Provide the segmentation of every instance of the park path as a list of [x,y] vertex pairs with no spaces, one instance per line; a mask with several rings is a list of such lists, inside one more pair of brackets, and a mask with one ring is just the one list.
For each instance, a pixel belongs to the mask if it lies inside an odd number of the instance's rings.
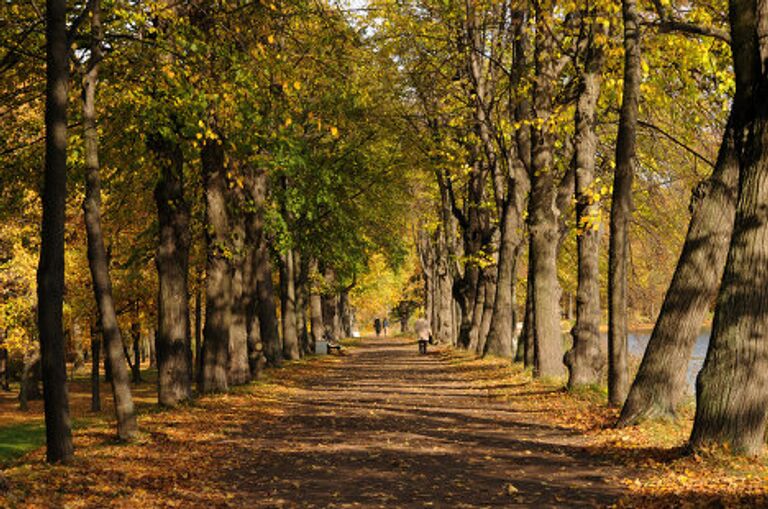
[[459,376],[458,367],[439,354],[418,355],[415,343],[400,339],[366,340],[340,362],[322,370],[320,375],[302,382],[285,405],[285,412],[266,426],[257,422],[242,427],[242,444],[233,436],[240,464],[237,470],[227,469],[220,473],[244,507],[603,507],[615,501],[622,494],[617,467],[593,455],[586,454],[579,437],[570,430],[536,423],[536,415],[513,409],[511,403],[489,397],[488,389],[466,377]]

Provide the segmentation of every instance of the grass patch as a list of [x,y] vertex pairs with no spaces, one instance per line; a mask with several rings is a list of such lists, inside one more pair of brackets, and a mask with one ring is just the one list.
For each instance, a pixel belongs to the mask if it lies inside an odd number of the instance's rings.
[[0,465],[5,465],[29,452],[42,446],[45,442],[45,427],[43,423],[24,423],[0,428]]

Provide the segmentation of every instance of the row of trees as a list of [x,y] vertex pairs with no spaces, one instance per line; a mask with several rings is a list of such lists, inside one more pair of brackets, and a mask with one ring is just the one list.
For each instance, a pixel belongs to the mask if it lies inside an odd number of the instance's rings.
[[[764,285],[766,219],[764,215],[764,109],[765,52],[759,6],[749,2],[638,5],[635,0],[623,0],[620,5],[599,0],[573,3],[469,0],[465,2],[377,2],[381,44],[398,57],[408,89],[406,100],[414,115],[413,134],[423,142],[422,165],[432,170],[437,188],[433,199],[436,220],[424,223],[418,240],[428,309],[438,339],[472,351],[522,360],[538,378],[561,377],[568,368],[568,388],[599,384],[607,375],[609,403],[623,407],[619,425],[630,425],[646,418],[673,416],[684,392],[687,361],[712,303],[716,301],[710,350],[697,383],[697,410],[692,445],[729,444],[737,451],[752,453],[762,450],[768,414],[764,368],[766,343]],[[648,226],[649,203],[657,198],[648,189],[661,188],[671,207],[659,214],[672,215],[681,208],[679,180],[693,181],[700,166],[710,169],[693,191],[687,234],[645,355],[633,385],[630,378],[627,348],[630,282],[640,283],[632,268],[649,263],[661,271],[663,260],[638,260],[638,254],[652,256],[637,239]],[[561,281],[564,271],[574,270],[577,277],[575,323],[567,353],[561,333]],[[516,344],[517,296],[521,260],[527,261],[522,334]],[[607,353],[601,338],[602,308],[608,311]],[[709,155],[722,139],[716,158]]]
[[[390,269],[406,261],[405,225],[411,182],[388,116],[398,98],[382,76],[393,64],[369,49],[338,7],[322,2],[164,1],[136,3],[122,0],[48,1],[44,14],[32,4],[12,3],[12,19],[1,67],[4,104],[13,121],[3,133],[10,143],[2,158],[12,170],[3,181],[3,214],[11,219],[27,213],[41,218],[38,245],[32,226],[21,254],[38,249],[36,329],[9,312],[2,315],[7,338],[40,335],[49,462],[68,461],[73,455],[65,363],[68,351],[82,347],[64,339],[66,326],[93,312],[101,332],[115,405],[118,437],[130,441],[138,430],[126,358],[124,313],[136,327],[154,330],[159,405],[175,406],[200,393],[219,392],[257,377],[261,369],[308,354],[323,335],[349,335],[352,324],[350,295],[373,255]],[[35,160],[40,157],[40,122],[35,116],[45,99],[45,156],[40,213],[37,208]],[[14,308],[34,313],[35,299],[25,293],[34,286],[17,273],[12,297],[20,297]],[[90,278],[77,274],[91,296],[74,309],[78,291],[72,271],[86,251]],[[7,267],[22,255],[11,249]],[[139,333],[133,337],[139,367]],[[17,228],[5,238],[19,241]],[[46,66],[38,59],[44,46]],[[76,233],[84,222],[85,238]]]

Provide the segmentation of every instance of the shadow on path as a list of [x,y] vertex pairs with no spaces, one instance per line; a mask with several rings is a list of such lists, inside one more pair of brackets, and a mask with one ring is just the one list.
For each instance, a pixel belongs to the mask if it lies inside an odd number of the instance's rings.
[[323,372],[322,378],[311,378],[285,406],[285,414],[266,424],[258,422],[245,424],[232,438],[239,465],[220,472],[219,482],[227,483],[245,507],[482,507],[493,506],[584,507],[609,505],[623,493],[617,479],[622,474],[603,457],[587,454],[571,430],[531,423],[531,415],[510,409],[510,404],[489,398],[487,390],[457,376],[459,370],[435,355],[419,356],[413,343],[400,340],[367,340],[341,363]]

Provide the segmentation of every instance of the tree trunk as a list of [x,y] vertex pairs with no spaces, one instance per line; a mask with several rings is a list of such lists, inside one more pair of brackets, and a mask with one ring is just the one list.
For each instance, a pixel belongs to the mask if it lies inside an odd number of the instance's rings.
[[[520,216],[512,200],[508,198],[509,202],[503,203],[501,222],[501,236],[498,260],[498,272],[490,328],[482,355],[492,355],[511,359],[514,355],[512,348],[515,330],[513,316],[513,289],[516,283],[515,267],[521,241],[517,232],[520,227]],[[510,189],[509,193],[516,193],[516,189]]]
[[203,333],[203,286],[204,284],[203,271],[201,270],[198,275],[198,282],[195,294],[195,326],[194,335],[195,339],[194,352],[194,363],[196,380],[200,381],[202,374],[202,355]]
[[349,302],[349,290],[345,289],[339,294],[339,314],[341,331],[344,337],[351,337],[352,333],[353,312]]
[[307,320],[308,288],[308,264],[300,255],[298,251],[294,250],[294,266],[296,303],[296,325],[300,348],[301,357],[307,355],[313,352],[310,342]]
[[476,294],[473,300],[472,318],[468,336],[469,342],[467,349],[473,352],[477,351],[478,347],[482,318],[484,313],[487,281],[488,271],[484,269],[479,271],[478,282],[475,289]]
[[255,276],[257,280],[257,288],[258,294],[257,307],[261,338],[267,360],[273,366],[281,365],[282,357],[282,351],[279,334],[279,329],[272,276],[271,257],[267,243],[262,234],[254,259],[255,263]]
[[[434,251],[434,275],[432,279],[434,288],[433,307],[433,316],[430,322],[435,340],[440,344],[457,345],[462,331],[463,318],[454,319],[454,287],[456,283],[451,266],[451,256],[450,252],[452,225],[454,221],[448,206],[446,193],[442,192],[441,224],[436,233],[436,241]],[[462,298],[456,301],[461,307]]]
[[133,383],[137,384],[141,382],[141,322],[139,316],[139,300],[133,303],[134,307],[133,323],[131,323],[131,335],[133,339],[133,367]]
[[244,174],[246,202],[253,202],[245,214],[245,246],[243,274],[244,278],[244,291],[246,311],[248,364],[251,379],[259,379],[266,361],[259,317],[259,280],[257,272],[257,259],[259,246],[262,241],[262,213],[265,197],[265,189],[259,189],[260,182],[256,172],[249,166]]
[[202,376],[200,382],[201,393],[222,392],[228,390],[228,357],[232,319],[232,280],[228,255],[230,229],[227,208],[227,187],[224,149],[220,140],[214,140],[205,144],[201,151],[206,207],[206,311],[205,315]]
[[338,304],[337,306],[338,298],[336,295],[325,294],[321,296],[322,306],[322,314],[324,322],[323,327],[325,333],[334,339],[338,339],[337,329],[336,325],[338,322]]
[[0,348],[0,373],[2,373],[2,390],[6,391],[10,391],[10,371],[9,367],[10,362],[9,355],[9,350],[6,348]]
[[497,286],[497,268],[492,268],[486,272],[486,281],[484,287],[485,294],[483,307],[482,318],[480,323],[476,353],[478,355],[483,355],[490,328],[495,302],[495,298]]
[[691,204],[692,214],[686,239],[674,274],[637,375],[633,383],[618,422],[619,426],[633,425],[644,419],[672,418],[685,391],[687,366],[707,311],[720,286],[733,228],[738,190],[739,164],[735,146],[734,111],[731,112],[724,134],[716,165],[711,176],[694,190]]
[[[578,272],[578,283],[576,301],[576,323],[572,329],[573,347],[566,353],[564,361],[569,370],[568,389],[599,383],[604,364],[600,333],[601,312],[600,307],[599,252],[600,244],[600,204],[594,197],[596,193],[594,186],[597,137],[595,130],[597,104],[600,96],[601,76],[604,55],[601,42],[594,39],[607,36],[607,29],[603,23],[594,19],[599,11],[595,11],[590,14],[592,20],[589,44],[581,77],[580,90],[575,113],[574,155],[576,196],[576,217]],[[569,320],[571,312],[571,298],[569,294]]]
[[158,213],[159,242],[156,257],[158,277],[157,315],[158,323],[155,333],[155,361],[158,372],[158,403],[163,406],[173,407],[191,398],[192,368],[189,323],[188,270],[190,242],[189,226],[190,216],[189,207],[184,197],[183,154],[180,145],[173,140],[156,133],[150,137],[150,146],[160,167],[160,177],[155,188],[155,197]]
[[246,318],[247,350],[249,373],[252,380],[259,379],[266,360],[263,353],[263,346],[257,309],[258,303],[258,285],[254,271],[254,258],[256,254],[256,238],[251,230],[253,212],[249,212],[246,216],[246,239],[244,264],[244,281]]
[[323,315],[322,300],[320,292],[319,281],[320,276],[316,259],[312,259],[310,263],[310,306],[311,346],[312,354],[315,350],[315,343],[322,340],[323,336]]
[[531,256],[529,260],[533,277],[532,295],[534,338],[534,377],[560,377],[563,373],[563,344],[560,328],[560,292],[557,276],[557,257],[559,236],[558,223],[559,213],[556,206],[555,169],[553,161],[553,138],[551,119],[553,112],[553,89],[556,79],[554,65],[554,43],[551,32],[545,25],[552,16],[552,4],[536,6],[536,22],[538,27],[535,38],[534,59],[536,75],[533,90],[533,108],[538,126],[533,129],[531,143],[532,150],[531,165],[531,194],[529,202],[529,218],[531,241]]
[[758,456],[764,448],[768,418],[768,263],[768,215],[768,83],[764,64],[768,58],[768,46],[765,42],[768,37],[767,8],[764,3],[745,0],[731,0],[729,8],[736,87],[735,103],[745,105],[736,118],[737,147],[740,158],[739,193],[733,232],[715,311],[712,334],[704,365],[697,379],[697,408],[690,442],[693,447],[728,446],[732,452]]
[[231,323],[229,337],[227,373],[229,385],[241,385],[250,381],[250,369],[248,351],[248,308],[249,297],[247,287],[250,283],[246,280],[250,277],[251,268],[246,265],[249,261],[246,251],[246,220],[244,207],[246,200],[239,186],[233,186],[228,189],[228,200],[235,211],[230,218],[231,233],[228,235],[231,254],[229,256],[231,284]]
[[292,249],[288,249],[281,257],[280,272],[281,300],[281,314],[283,338],[283,358],[290,360],[295,360],[300,358],[298,335],[296,327],[297,322],[296,313],[295,267]]
[[616,162],[611,209],[609,259],[609,281],[608,290],[609,300],[608,365],[608,393],[609,403],[614,406],[623,405],[629,388],[629,378],[627,362],[627,294],[629,259],[629,227],[632,216],[632,184],[634,173],[638,108],[641,72],[639,19],[636,0],[622,0],[622,7],[624,23],[624,46],[625,52],[623,93],[616,147]]
[[20,405],[20,410],[25,411],[29,410],[28,402],[34,400],[39,400],[43,396],[40,392],[39,383],[40,377],[40,365],[41,359],[40,352],[35,352],[24,354],[22,371],[20,383],[19,401]]
[[69,462],[73,457],[73,450],[66,379],[65,350],[62,324],[64,280],[64,244],[67,162],[67,104],[69,73],[69,55],[66,24],[66,0],[46,0],[46,63],[45,160],[42,196],[42,221],[40,255],[37,276],[38,318],[44,384],[47,460],[52,463]]
[[149,358],[149,368],[157,368],[156,342],[156,332],[154,329],[150,329],[148,336]]
[[91,376],[91,411],[96,412],[101,412],[100,386],[100,379],[99,375],[100,363],[101,339],[99,338],[98,327],[92,323],[91,326],[91,359],[92,363]]

